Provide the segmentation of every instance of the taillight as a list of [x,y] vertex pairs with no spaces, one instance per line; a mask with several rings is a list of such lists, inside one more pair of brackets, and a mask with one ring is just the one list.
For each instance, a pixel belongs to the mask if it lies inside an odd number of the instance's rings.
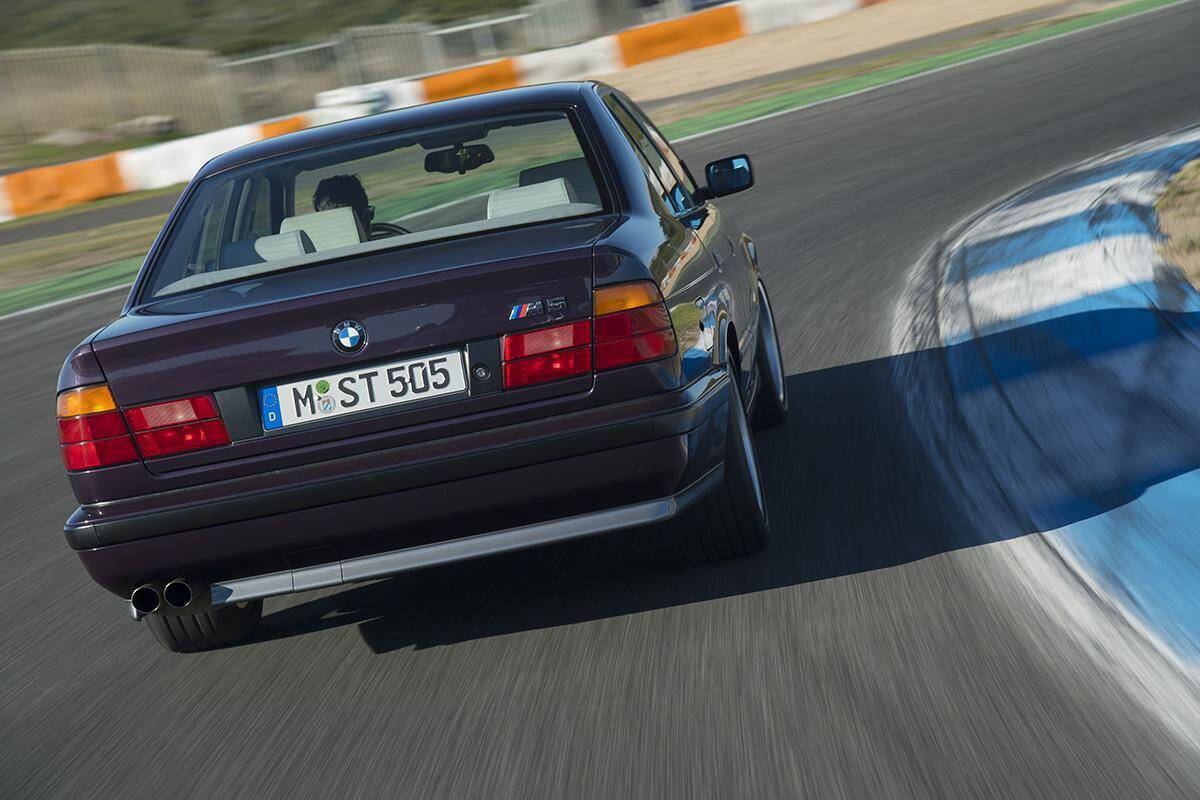
[[208,394],[125,409],[125,417],[143,457],[150,458],[203,449],[229,444],[230,438],[213,400]]
[[593,297],[594,314],[595,366],[597,370],[606,370],[659,359],[673,355],[676,350],[676,340],[670,317],[657,287],[652,282],[638,282],[595,289]]
[[505,335],[501,341],[505,388],[515,388],[562,379],[598,370],[607,370],[668,357],[676,353],[676,341],[671,319],[656,284],[648,280],[597,288],[593,294],[593,320],[574,322],[522,333]]
[[506,388],[517,388],[589,373],[592,367],[591,350],[591,321],[581,321],[532,331],[504,336],[502,342],[504,384]]
[[119,410],[108,386],[82,387],[62,393],[57,398],[58,431],[64,463],[69,472],[115,465],[133,461],[229,444],[229,435],[211,396],[205,395]]
[[138,460],[138,452],[108,387],[101,385],[69,390],[58,395],[56,406],[61,454],[67,471],[77,471],[131,462]]

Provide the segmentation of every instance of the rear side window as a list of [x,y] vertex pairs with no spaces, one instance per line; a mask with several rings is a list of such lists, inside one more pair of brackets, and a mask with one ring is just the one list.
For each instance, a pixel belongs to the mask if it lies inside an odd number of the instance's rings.
[[253,236],[258,237],[270,235],[273,230],[273,222],[271,216],[272,188],[269,182],[265,178],[250,183],[251,194],[247,204],[249,217],[246,226]]
[[223,191],[216,192],[212,198],[202,206],[197,223],[198,230],[189,251],[188,258],[194,263],[210,269],[216,267],[220,258],[222,231],[226,226],[231,209],[232,186],[225,186]]
[[689,197],[694,198],[696,186],[692,176],[684,163],[658,128],[641,110],[637,105],[622,95],[616,95],[618,102],[632,116],[639,126],[651,140],[655,147],[668,163]]
[[676,213],[681,213],[694,205],[691,193],[645,130],[638,123],[627,108],[613,94],[605,95],[604,102],[623,129],[627,137],[656,175],[659,181],[665,188],[664,198]]
[[666,190],[658,174],[651,167],[641,153],[637,150],[637,160],[642,169],[651,202],[655,209],[656,213],[668,215],[679,212],[672,204],[671,193]]
[[596,214],[608,207],[573,121],[564,111],[511,114],[341,143],[241,166],[208,178],[197,188],[155,261],[142,299],[149,299],[310,264],[314,266],[364,253],[499,229]]

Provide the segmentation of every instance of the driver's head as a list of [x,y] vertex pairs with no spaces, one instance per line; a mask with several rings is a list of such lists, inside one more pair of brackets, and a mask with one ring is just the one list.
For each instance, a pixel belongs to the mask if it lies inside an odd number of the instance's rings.
[[335,175],[320,180],[313,195],[313,206],[315,211],[323,211],[343,207],[349,207],[353,209],[365,230],[369,230],[374,213],[373,208],[369,205],[367,195],[357,175]]

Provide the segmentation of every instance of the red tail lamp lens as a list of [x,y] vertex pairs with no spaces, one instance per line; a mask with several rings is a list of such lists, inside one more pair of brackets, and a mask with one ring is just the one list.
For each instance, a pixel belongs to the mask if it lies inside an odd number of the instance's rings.
[[655,287],[651,284],[637,283],[597,291],[597,299],[603,290],[610,293],[603,303],[596,301],[597,314],[601,308],[617,309],[595,317],[595,365],[597,370],[606,370],[659,359],[672,355],[676,350],[676,342],[670,316]]
[[591,326],[589,321],[581,321],[523,333],[506,335],[503,340],[503,360],[508,361],[533,356],[538,354],[577,347],[591,342]]
[[57,423],[62,458],[67,471],[77,471],[126,463],[138,460],[137,450],[107,385],[99,385],[72,389],[59,394],[56,400]]
[[504,363],[504,383],[509,389],[563,379],[591,372],[591,348],[586,345],[574,349],[554,352]]
[[146,459],[203,449],[229,444],[230,438],[214,401],[208,394],[146,405],[124,410],[125,417],[134,433],[138,448]]
[[128,435],[118,437],[63,445],[61,449],[64,464],[67,470],[76,471],[136,461],[138,457],[133,441]]
[[128,432],[124,421],[117,410],[89,415],[62,419],[58,419],[59,437],[61,444],[80,443],[126,435]]
[[587,320],[523,333],[506,335],[502,343],[504,385],[508,388],[517,388],[566,378],[591,372],[591,321]]
[[634,364],[656,360],[674,354],[676,346],[673,330],[665,330],[604,342],[596,342],[596,369],[606,370]]
[[133,432],[145,431],[195,421],[218,418],[219,414],[211,397],[204,395],[132,408],[125,411],[125,415]]
[[596,342],[606,342],[640,334],[670,329],[671,323],[666,308],[660,304],[599,317],[595,321]]
[[149,458],[208,448],[228,444],[230,440],[223,422],[219,418],[151,430],[136,434],[137,445],[144,457]]

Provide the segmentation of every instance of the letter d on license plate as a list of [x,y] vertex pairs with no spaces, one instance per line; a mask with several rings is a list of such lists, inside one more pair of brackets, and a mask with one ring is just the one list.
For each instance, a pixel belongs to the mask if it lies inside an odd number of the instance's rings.
[[467,386],[462,352],[457,350],[392,363],[370,366],[335,374],[316,377],[260,389],[259,396],[263,427],[268,430],[441,396],[464,392]]

